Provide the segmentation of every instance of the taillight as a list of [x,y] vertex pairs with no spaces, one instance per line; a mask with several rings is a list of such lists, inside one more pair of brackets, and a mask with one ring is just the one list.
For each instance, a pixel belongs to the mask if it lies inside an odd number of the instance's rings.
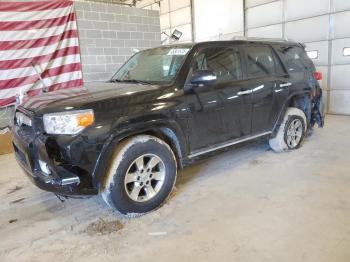
[[313,73],[313,75],[316,81],[317,80],[322,80],[322,72],[316,71]]

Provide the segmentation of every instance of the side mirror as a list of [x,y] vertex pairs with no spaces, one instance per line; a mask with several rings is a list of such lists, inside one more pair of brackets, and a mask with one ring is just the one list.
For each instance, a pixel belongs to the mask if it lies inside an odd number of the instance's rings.
[[215,83],[217,79],[217,76],[212,71],[208,70],[199,70],[194,73],[191,80],[191,84],[194,85],[198,86],[209,85]]

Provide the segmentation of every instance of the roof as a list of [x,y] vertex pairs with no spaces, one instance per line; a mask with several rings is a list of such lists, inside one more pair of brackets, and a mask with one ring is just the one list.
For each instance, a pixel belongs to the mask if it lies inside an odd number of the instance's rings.
[[150,48],[148,49],[153,49],[162,47],[167,48],[187,48],[192,49],[193,47],[210,46],[224,44],[232,43],[233,44],[238,44],[236,43],[242,44],[246,43],[255,44],[253,43],[259,44],[263,43],[264,44],[274,45],[279,44],[279,45],[298,46],[303,46],[303,44],[286,39],[261,38],[248,38],[238,37],[240,38],[235,38],[231,40],[219,40],[211,41],[195,42],[191,42],[181,43],[175,42],[171,44],[163,45],[156,47]]
[[217,44],[238,43],[255,43],[276,44],[297,45],[301,45],[301,43],[295,42],[291,40],[285,39],[262,38],[261,38],[237,38],[230,40],[224,40],[206,41],[200,42],[180,43],[176,42],[172,44],[164,45],[161,47],[186,47],[191,48],[198,45],[213,45]]

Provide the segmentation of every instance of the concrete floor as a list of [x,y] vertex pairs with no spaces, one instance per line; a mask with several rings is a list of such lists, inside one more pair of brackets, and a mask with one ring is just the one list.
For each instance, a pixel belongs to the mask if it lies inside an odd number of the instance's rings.
[[300,150],[288,153],[276,154],[269,149],[266,142],[256,143],[209,158],[180,172],[176,190],[169,202],[157,211],[137,219],[127,220],[119,217],[108,210],[99,197],[87,199],[70,199],[62,204],[53,194],[41,191],[32,185],[22,173],[11,155],[0,156],[0,200],[0,261],[196,261],[221,261],[294,262],[298,261],[333,262],[350,262],[350,117],[328,116],[325,128],[316,130]]

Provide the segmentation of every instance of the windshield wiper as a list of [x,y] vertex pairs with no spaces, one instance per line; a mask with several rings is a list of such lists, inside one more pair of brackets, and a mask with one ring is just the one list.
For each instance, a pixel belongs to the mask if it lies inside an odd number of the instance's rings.
[[118,79],[112,79],[111,82],[122,82],[131,83],[135,83],[144,84],[153,85],[153,83],[146,81],[142,80],[130,79],[126,79],[122,80]]

